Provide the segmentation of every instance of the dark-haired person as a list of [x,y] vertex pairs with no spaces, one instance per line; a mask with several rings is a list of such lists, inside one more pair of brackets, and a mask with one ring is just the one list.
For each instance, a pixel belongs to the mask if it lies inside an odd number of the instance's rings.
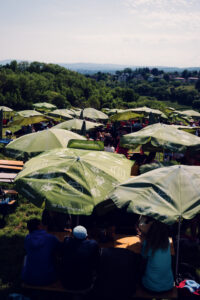
[[56,251],[60,249],[61,244],[58,239],[54,236],[46,232],[43,228],[39,219],[34,218],[27,222],[27,227],[30,233],[26,236],[24,246],[27,254],[25,258],[24,265],[22,271],[22,280],[26,283],[30,285],[47,285],[52,283],[57,280],[57,276],[55,266],[55,257]]
[[169,239],[168,234],[168,229],[167,225],[156,220],[148,217],[142,216],[139,222],[139,229],[143,238],[142,255],[146,260],[146,265],[144,273],[142,277],[142,284],[147,290],[155,292],[162,292],[167,291],[172,289],[174,285],[174,280],[172,271],[171,260],[171,255]]
[[61,270],[61,279],[62,283],[67,289],[72,290],[81,290],[90,289],[95,279],[98,266],[100,258],[100,250],[98,245],[96,241],[88,239],[87,232],[86,228],[80,225],[73,228],[73,236],[69,237],[64,240]]

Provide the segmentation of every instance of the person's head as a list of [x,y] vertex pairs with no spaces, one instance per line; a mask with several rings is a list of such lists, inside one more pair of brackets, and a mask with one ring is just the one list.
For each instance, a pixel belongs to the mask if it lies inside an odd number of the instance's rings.
[[86,239],[88,235],[87,232],[86,228],[80,225],[79,225],[75,227],[74,226],[73,233],[73,237],[77,239],[82,240]]
[[[146,242],[146,252],[150,249],[152,249],[153,254],[156,250],[161,249],[165,249],[168,247],[169,243],[169,237],[168,226],[165,224],[159,221],[152,218],[146,217],[145,216],[143,220],[144,225],[143,226],[139,225],[140,230],[144,233]],[[143,216],[141,219],[142,220]]]
[[138,223],[139,230],[141,233],[142,234],[146,236],[146,235],[148,232],[150,228],[153,223],[154,219],[150,217],[146,216],[141,216],[139,219],[139,225]]
[[40,227],[41,223],[39,219],[35,218],[32,219],[27,222],[27,228],[29,231],[29,233],[31,233],[36,230],[40,229]]

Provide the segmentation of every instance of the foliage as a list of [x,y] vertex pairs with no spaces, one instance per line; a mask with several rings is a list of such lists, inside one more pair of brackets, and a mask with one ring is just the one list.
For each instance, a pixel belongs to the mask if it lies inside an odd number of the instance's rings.
[[[159,101],[155,105],[164,106],[166,101],[170,102],[172,107],[175,103],[199,109],[200,90],[199,85],[200,79],[195,83],[189,83],[190,76],[194,76],[200,78],[200,72],[184,70],[180,75],[176,72],[170,74],[156,68],[151,69],[147,68],[139,68],[134,70],[127,68],[114,74],[104,73],[99,72],[92,75],[83,75],[66,69],[58,65],[38,62],[19,62],[13,61],[5,66],[0,66],[0,105],[7,105],[15,110],[32,109],[32,104],[39,102],[48,102],[54,104],[59,108],[67,108],[72,106],[81,108],[88,107],[93,107],[97,109],[107,108],[119,108],[138,107],[147,100],[141,101],[142,97],[147,97],[149,101],[144,104],[155,109],[154,101]],[[184,79],[183,83],[177,79],[181,75]]]

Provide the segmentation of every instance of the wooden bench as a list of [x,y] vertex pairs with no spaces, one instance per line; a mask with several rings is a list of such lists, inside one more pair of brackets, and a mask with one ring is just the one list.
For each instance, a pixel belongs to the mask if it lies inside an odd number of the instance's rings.
[[153,293],[148,292],[145,290],[140,286],[138,286],[135,293],[132,296],[132,298],[145,299],[177,299],[178,297],[178,295],[177,288],[175,287],[171,290],[167,292],[159,293]]
[[59,280],[54,283],[50,285],[44,286],[35,286],[29,285],[25,283],[22,283],[22,288],[25,289],[29,289],[47,292],[57,292],[79,296],[83,296],[87,294],[93,289],[94,285],[93,283],[89,288],[82,290],[67,290],[67,289],[63,287],[62,283]]
[[[152,293],[145,291],[142,287],[138,286],[136,291],[131,297],[131,298],[142,299],[176,299],[178,298],[178,294],[177,289],[175,286],[171,291],[160,293]],[[62,285],[60,281],[59,281],[47,286],[35,286],[29,285],[25,283],[22,283],[22,288],[26,289],[30,289],[39,290],[50,292],[58,292],[76,294],[83,295],[90,291],[91,289],[80,291],[70,291],[65,289]]]
[[8,166],[12,167],[16,167],[20,168],[20,171],[23,167],[24,163],[23,161],[9,160],[0,160],[0,166],[3,166],[10,167]]
[[2,182],[13,183],[14,179],[17,175],[17,173],[6,173],[2,172],[1,174],[0,172],[0,182]]
[[22,170],[24,165],[23,161],[5,160],[0,160],[0,182],[5,182],[12,183],[18,172]]
[[3,193],[4,191],[5,195],[10,195],[17,196],[18,194],[18,192],[12,189],[6,190],[7,189],[4,190],[3,188]]

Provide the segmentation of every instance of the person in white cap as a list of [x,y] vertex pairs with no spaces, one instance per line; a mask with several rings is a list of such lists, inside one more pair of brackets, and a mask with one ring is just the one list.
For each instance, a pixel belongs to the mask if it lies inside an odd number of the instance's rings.
[[73,228],[73,236],[65,239],[63,245],[63,249],[61,271],[61,279],[62,283],[67,289],[72,290],[78,290],[89,289],[93,285],[96,275],[100,259],[100,251],[97,241],[88,239],[88,236],[86,228],[80,225]]

